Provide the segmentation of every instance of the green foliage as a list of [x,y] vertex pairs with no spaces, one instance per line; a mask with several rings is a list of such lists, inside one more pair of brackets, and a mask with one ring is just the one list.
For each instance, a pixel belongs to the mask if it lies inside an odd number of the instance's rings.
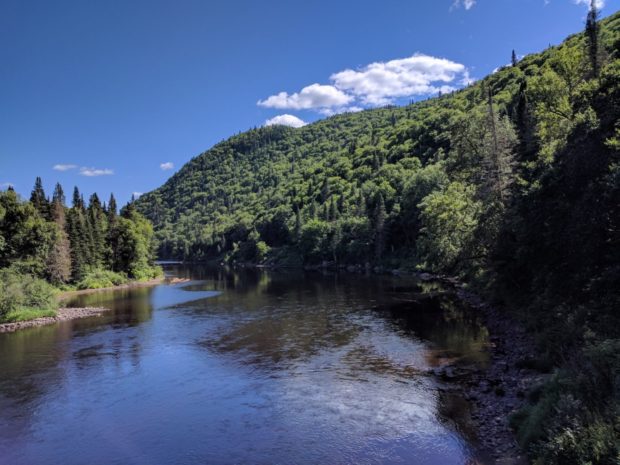
[[34,309],[39,310],[46,314],[53,313],[57,306],[54,288],[43,280],[34,277],[30,275],[21,274],[12,269],[0,269],[0,321],[15,321],[20,319],[26,309]]
[[9,318],[15,321],[52,313],[56,306],[52,287],[44,279],[59,287],[64,287],[72,283],[81,289],[107,287],[127,282],[128,278],[139,280],[148,280],[162,275],[161,268],[153,265],[155,247],[155,240],[152,225],[129,205],[123,212],[122,218],[117,216],[114,198],[110,197],[112,208],[108,209],[101,204],[96,194],[92,195],[87,208],[78,190],[74,190],[73,207],[68,209],[64,206],[64,195],[61,185],[56,186],[52,202],[48,202],[42,187],[41,179],[37,178],[30,202],[22,201],[13,190],[0,193],[0,293],[0,317]]
[[129,280],[125,274],[121,273],[117,273],[109,270],[96,269],[86,273],[76,284],[77,289],[98,289],[116,286],[127,283]]
[[477,227],[482,206],[480,202],[474,199],[475,187],[458,182],[453,182],[442,191],[434,191],[422,200],[419,206],[421,210],[421,219],[423,226],[419,243],[419,247],[422,258],[433,271],[453,270],[459,262],[469,259],[466,255],[473,240],[473,235]]

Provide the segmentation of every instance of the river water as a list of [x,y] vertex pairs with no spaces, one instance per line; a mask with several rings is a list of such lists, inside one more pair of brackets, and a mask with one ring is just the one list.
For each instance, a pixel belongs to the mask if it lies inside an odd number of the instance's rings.
[[0,465],[131,465],[177,464],[326,465],[353,464],[462,465],[480,463],[474,453],[475,436],[468,424],[468,404],[456,393],[446,389],[428,372],[452,359],[484,365],[487,333],[472,314],[437,284],[416,282],[409,278],[253,270],[232,271],[221,268],[169,266],[166,274],[192,280],[177,284],[76,296],[68,306],[102,306],[112,309],[102,316],[0,335]]

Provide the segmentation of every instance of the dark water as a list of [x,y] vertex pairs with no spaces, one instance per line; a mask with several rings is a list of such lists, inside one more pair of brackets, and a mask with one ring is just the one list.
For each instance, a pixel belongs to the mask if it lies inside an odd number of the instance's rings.
[[458,358],[484,364],[482,349],[487,335],[476,319],[434,284],[421,285],[403,278],[333,275],[175,267],[167,269],[170,274],[194,279],[188,283],[93,294],[76,298],[72,306],[105,306],[113,309],[104,316],[0,335],[0,464],[20,465],[201,464],[329,465],[334,464],[409,464],[458,465],[475,463],[472,451],[473,436],[467,425],[467,405],[457,395],[438,389],[438,382],[426,372],[448,359]]

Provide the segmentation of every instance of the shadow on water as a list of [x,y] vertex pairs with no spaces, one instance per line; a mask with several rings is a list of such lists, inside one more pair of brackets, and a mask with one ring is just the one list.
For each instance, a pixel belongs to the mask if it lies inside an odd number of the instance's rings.
[[78,295],[67,305],[111,308],[104,315],[0,336],[0,462],[4,456],[11,464],[209,463],[214,464],[368,464],[465,465],[474,461],[467,422],[468,406],[458,394],[440,391],[430,371],[451,360],[484,365],[487,335],[476,316],[435,283],[418,283],[409,278],[220,268],[175,265],[165,267],[168,275],[189,280],[179,284]]

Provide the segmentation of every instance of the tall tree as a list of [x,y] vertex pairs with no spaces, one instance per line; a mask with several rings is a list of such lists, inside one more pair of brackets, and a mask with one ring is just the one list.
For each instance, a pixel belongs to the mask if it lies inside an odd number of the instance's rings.
[[597,0],[591,0],[586,22],[585,32],[589,58],[592,75],[594,77],[598,77],[600,68],[599,32],[599,22],[598,24],[599,13],[597,5]]
[[383,252],[385,248],[385,231],[386,209],[384,199],[382,194],[378,194],[378,197],[376,203],[374,219],[375,231],[375,258],[377,262],[380,261],[383,256]]
[[57,183],[54,192],[51,208],[51,217],[56,226],[54,241],[47,260],[47,276],[50,281],[55,284],[62,284],[70,281],[72,268],[71,257],[71,247],[66,231],[66,216],[64,203],[65,199],[61,185]]
[[515,50],[512,50],[511,61],[512,66],[515,67],[516,67],[518,63],[518,59]]
[[52,205],[53,207],[55,203],[61,204],[60,205],[64,206],[66,201],[65,195],[62,186],[58,182],[55,187],[54,192],[52,198]]
[[49,218],[49,214],[50,208],[49,203],[45,195],[44,189],[43,187],[41,177],[36,177],[35,184],[30,197],[30,201],[38,212],[45,218]]

